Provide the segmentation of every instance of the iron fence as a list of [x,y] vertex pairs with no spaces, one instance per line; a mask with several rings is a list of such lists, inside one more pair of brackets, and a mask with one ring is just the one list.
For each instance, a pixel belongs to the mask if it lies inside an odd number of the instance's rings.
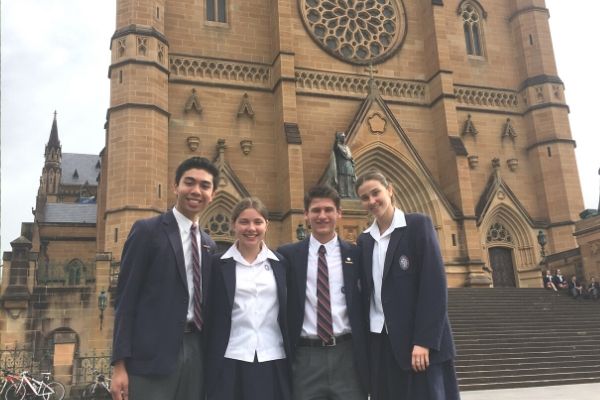
[[53,348],[38,348],[28,345],[19,345],[16,341],[13,346],[7,345],[4,349],[0,349],[0,368],[19,373],[23,371],[28,371],[34,375],[38,375],[42,372],[49,372],[53,373]]
[[95,377],[94,371],[98,371],[108,377],[111,377],[112,371],[110,362],[111,360],[111,354],[110,350],[97,352],[93,349],[92,352],[84,355],[75,355],[73,363],[73,385],[81,385],[92,382]]

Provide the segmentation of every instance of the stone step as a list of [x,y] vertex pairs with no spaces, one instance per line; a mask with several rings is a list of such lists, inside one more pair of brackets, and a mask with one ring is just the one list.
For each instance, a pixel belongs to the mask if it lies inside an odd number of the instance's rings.
[[457,351],[456,366],[461,390],[469,390],[546,385],[556,382],[563,384],[600,381],[600,302],[584,301],[574,301],[563,293],[557,293],[541,289],[516,289],[512,288],[490,289],[467,289],[449,289],[449,318],[454,334]]
[[552,376],[545,376],[523,381],[517,381],[507,380],[503,381],[497,380],[491,380],[484,382],[462,382],[459,376],[459,386],[461,391],[480,390],[509,389],[507,388],[537,387],[558,385],[581,384],[593,383],[600,382],[600,377],[581,377],[556,379]]

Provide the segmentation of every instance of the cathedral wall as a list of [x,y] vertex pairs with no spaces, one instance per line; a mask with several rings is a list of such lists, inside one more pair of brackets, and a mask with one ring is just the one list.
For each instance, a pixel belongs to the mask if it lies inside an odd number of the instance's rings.
[[[273,183],[278,172],[274,136],[283,134],[283,129],[275,126],[275,118],[273,96],[268,92],[222,87],[202,86],[182,84],[171,84],[170,89],[171,116],[169,124],[169,168],[168,179],[171,184],[174,180],[175,169],[183,159],[193,156],[203,156],[211,159],[215,159],[217,141],[224,138],[226,142],[225,159],[241,182],[252,195],[260,196],[270,210],[285,212],[277,201],[277,188]],[[196,87],[202,110],[201,115],[194,110],[185,112],[183,106],[191,93],[191,87]],[[246,114],[238,115],[244,93],[248,93],[248,98],[254,113],[253,118]],[[189,136],[197,136],[201,142],[196,152],[189,148],[186,141]],[[250,139],[253,145],[248,155],[244,155],[240,143],[243,139]],[[170,189],[168,203],[173,204],[176,198]]]
[[169,53],[215,57],[233,60],[240,60],[263,63],[272,63],[271,48],[271,13],[272,5],[270,1],[256,0],[249,0],[237,2],[227,2],[227,19],[233,23],[222,23],[206,21],[204,2],[185,0],[169,0],[166,5],[165,18],[165,34],[169,41]]
[[495,1],[483,2],[488,18],[482,18],[483,24],[483,36],[484,56],[482,57],[468,55],[465,50],[465,38],[461,15],[457,15],[457,10],[460,0],[452,0],[444,2],[444,11],[447,18],[448,42],[450,49],[450,57],[453,74],[453,78],[456,83],[487,87],[516,89],[526,77],[519,69],[518,57],[519,52],[512,27],[508,20],[512,13],[509,1]]

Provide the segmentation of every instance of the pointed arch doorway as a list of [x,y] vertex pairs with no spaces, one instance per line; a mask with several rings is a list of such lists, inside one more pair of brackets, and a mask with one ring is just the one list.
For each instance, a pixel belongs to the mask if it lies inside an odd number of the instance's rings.
[[489,259],[491,264],[493,285],[495,287],[516,287],[515,271],[514,269],[512,249],[508,247],[491,247],[489,250]]

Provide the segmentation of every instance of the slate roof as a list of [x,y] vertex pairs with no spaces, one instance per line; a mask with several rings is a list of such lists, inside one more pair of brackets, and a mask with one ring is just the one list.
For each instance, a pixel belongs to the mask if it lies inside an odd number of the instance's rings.
[[[63,185],[82,185],[87,181],[89,186],[98,186],[97,178],[100,172],[100,157],[97,155],[69,153],[63,153],[61,163],[62,174],[60,183]],[[76,170],[78,177],[73,177]]]
[[60,203],[47,203],[44,208],[43,218],[42,222],[51,223],[96,223],[97,208],[96,204],[61,203]]

